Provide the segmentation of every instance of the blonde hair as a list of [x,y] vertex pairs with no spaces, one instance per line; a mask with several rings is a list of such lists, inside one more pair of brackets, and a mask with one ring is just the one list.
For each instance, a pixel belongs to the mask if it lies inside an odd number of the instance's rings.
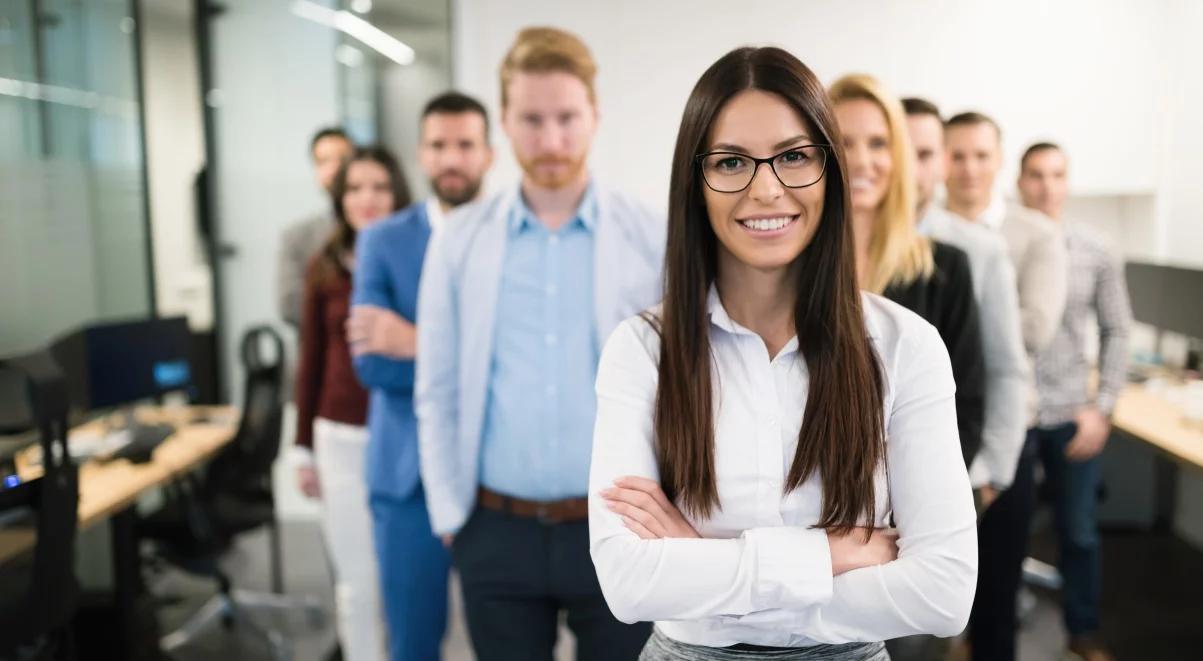
[[500,69],[501,104],[504,109],[508,102],[508,85],[516,72],[540,73],[555,72],[564,72],[576,77],[586,86],[591,102],[595,102],[594,81],[597,68],[588,47],[574,34],[553,27],[528,27],[520,31],[502,62]]
[[900,101],[884,89],[876,79],[863,73],[843,76],[832,85],[829,92],[833,105],[852,100],[867,100],[878,106],[884,114],[889,133],[892,168],[885,196],[878,209],[868,253],[869,261],[864,289],[878,294],[892,286],[906,286],[919,279],[929,277],[934,269],[931,242],[917,232],[915,216],[917,192],[914,174],[913,151],[906,122],[906,116]]

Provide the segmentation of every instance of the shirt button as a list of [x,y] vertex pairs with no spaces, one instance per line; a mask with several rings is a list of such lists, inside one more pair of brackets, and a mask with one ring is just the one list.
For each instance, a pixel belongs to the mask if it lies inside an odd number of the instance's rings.
[[557,293],[557,287],[553,284],[549,284],[546,288],[546,294],[553,296]]
[[547,345],[552,346],[556,344],[557,340],[557,335],[549,333],[545,336],[545,340]]
[[547,385],[546,390],[547,395],[552,396],[550,395],[555,395],[556,391],[556,386],[552,385]]
[[550,235],[548,239],[548,243],[553,246],[557,245],[559,241],[559,239],[557,235]]

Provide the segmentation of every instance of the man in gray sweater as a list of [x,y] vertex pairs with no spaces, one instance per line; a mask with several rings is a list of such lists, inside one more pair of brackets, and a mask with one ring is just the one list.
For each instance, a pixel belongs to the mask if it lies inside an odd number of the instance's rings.
[[[303,219],[285,229],[281,236],[277,273],[278,310],[281,317],[295,329],[299,329],[304,283],[304,272],[309,259],[322,245],[334,227],[331,208],[328,203],[326,209]],[[311,152],[316,180],[323,189],[328,192],[339,169],[352,152],[353,144],[342,128],[333,127],[319,130],[311,140]]]

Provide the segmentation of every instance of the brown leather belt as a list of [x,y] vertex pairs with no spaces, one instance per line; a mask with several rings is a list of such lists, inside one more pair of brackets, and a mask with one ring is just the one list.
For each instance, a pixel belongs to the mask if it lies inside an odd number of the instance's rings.
[[481,507],[525,518],[533,518],[544,524],[555,524],[582,521],[588,519],[588,499],[584,497],[552,501],[530,501],[501,494],[481,487],[478,493],[477,501]]

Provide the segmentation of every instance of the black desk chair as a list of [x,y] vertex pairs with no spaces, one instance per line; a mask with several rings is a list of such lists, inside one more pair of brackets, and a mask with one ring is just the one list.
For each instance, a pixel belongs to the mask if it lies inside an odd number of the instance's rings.
[[67,395],[61,372],[49,353],[37,353],[0,361],[0,371],[20,372],[26,381],[33,421],[29,426],[37,430],[42,448],[44,473],[41,478],[16,487],[24,492],[20,506],[31,509],[36,535],[32,557],[24,556],[0,567],[3,598],[0,602],[0,659],[74,659],[70,625],[78,603],[79,587],[74,571],[74,550],[78,516],[78,472],[67,451],[68,411]]
[[[284,348],[279,334],[267,325],[250,329],[243,337],[241,354],[246,376],[242,417],[235,437],[200,474],[194,474],[170,486],[164,508],[138,522],[139,537],[154,541],[158,558],[193,574],[211,577],[218,583],[218,593],[183,626],[161,638],[161,649],[169,652],[191,641],[217,618],[229,629],[237,621],[262,638],[276,659],[291,659],[291,651],[283,634],[260,624],[249,613],[255,609],[281,611],[304,610],[316,626],[325,616],[316,598],[284,596],[281,545],[272,486],[272,467],[279,451],[284,403]],[[232,581],[219,565],[219,559],[239,534],[266,527],[269,534],[273,593],[258,593],[233,588]],[[263,355],[264,341],[271,345],[274,362]]]

